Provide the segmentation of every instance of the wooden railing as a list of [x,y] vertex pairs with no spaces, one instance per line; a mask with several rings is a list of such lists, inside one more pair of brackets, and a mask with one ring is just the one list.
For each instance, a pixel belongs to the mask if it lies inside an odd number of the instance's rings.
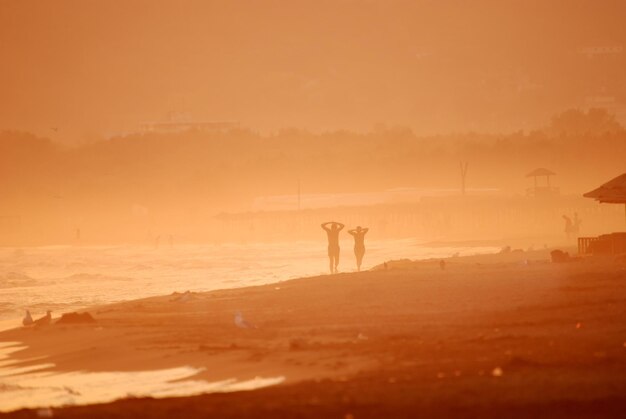
[[606,234],[596,237],[582,237],[578,238],[578,250],[579,254],[610,255],[626,253],[626,232],[616,232],[614,233]]
[[598,241],[599,237],[579,237],[578,240],[578,253],[581,254],[591,254],[591,252],[590,247],[592,242]]

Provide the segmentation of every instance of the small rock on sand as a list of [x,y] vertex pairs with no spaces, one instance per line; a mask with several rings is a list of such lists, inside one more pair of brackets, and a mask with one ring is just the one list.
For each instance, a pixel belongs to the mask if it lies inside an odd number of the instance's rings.
[[88,312],[82,313],[73,312],[69,313],[64,313],[61,318],[57,322],[57,324],[84,324],[95,323],[96,321]]

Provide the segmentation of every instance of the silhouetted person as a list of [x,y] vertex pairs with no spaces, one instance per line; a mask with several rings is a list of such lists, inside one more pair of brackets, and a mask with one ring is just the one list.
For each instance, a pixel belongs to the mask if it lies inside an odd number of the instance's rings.
[[329,264],[331,273],[336,273],[339,261],[340,250],[339,243],[339,233],[345,226],[344,224],[330,221],[322,224],[321,227],[326,231],[328,238],[328,250]]
[[441,259],[443,260],[440,260],[439,265],[441,270],[445,270],[446,266],[446,264],[445,260]]
[[562,218],[563,218],[565,222],[565,226],[564,231],[566,235],[567,238],[570,239],[571,235],[573,232],[573,225],[572,221],[569,216],[563,215]]
[[349,230],[348,233],[354,237],[354,250],[356,258],[357,266],[357,270],[360,271],[362,260],[364,256],[365,252],[365,247],[364,242],[365,234],[370,230],[367,228],[362,228],[361,226],[357,226],[356,229]]
[[33,324],[36,326],[42,326],[47,325],[51,323],[51,312],[52,311],[48,310],[46,315],[34,321]]
[[578,235],[580,231],[580,225],[582,224],[582,220],[578,217],[578,213],[576,212],[574,213],[573,226],[573,233],[576,235]]
[[24,318],[23,319],[23,325],[25,326],[29,326],[33,324],[34,322],[34,321],[29,310],[26,310],[26,314]]

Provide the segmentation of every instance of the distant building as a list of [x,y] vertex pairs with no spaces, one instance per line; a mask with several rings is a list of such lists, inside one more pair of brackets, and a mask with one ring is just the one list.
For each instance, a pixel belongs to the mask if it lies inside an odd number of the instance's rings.
[[226,131],[239,128],[240,126],[239,122],[235,121],[199,121],[193,120],[183,115],[178,115],[170,114],[167,120],[163,121],[152,121],[141,123],[141,131],[145,133],[147,132],[168,133],[192,130],[208,132],[215,132]]
[[146,122],[141,124],[141,128],[142,132],[158,132],[165,133],[178,132],[190,130],[204,131],[206,132],[227,131],[233,129],[239,128],[240,124],[238,122],[224,121],[198,121],[176,122],[169,122],[171,121],[161,122],[158,121],[154,122]]

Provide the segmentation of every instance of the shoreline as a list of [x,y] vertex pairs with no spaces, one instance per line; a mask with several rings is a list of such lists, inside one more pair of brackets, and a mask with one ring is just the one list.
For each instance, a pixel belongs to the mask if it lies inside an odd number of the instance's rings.
[[[159,400],[147,399],[121,401],[103,405],[63,408],[62,413],[115,410],[117,415],[129,415],[134,405],[155,409],[188,401],[201,407],[225,398],[255,407],[259,396],[250,393],[270,393],[280,397],[314,388],[323,393],[323,382],[341,392],[357,386],[387,407],[389,412],[414,411],[427,407],[423,400],[444,399],[449,407],[466,404],[468,389],[479,388],[469,408],[479,410],[503,402],[509,406],[561,402],[573,394],[577,404],[613,397],[623,406],[626,382],[626,339],[622,334],[626,321],[625,262],[590,260],[564,264],[548,263],[548,251],[529,252],[447,258],[445,271],[438,267],[439,259],[390,263],[390,269],[302,278],[264,285],[191,294],[188,302],[173,301],[173,296],[161,296],[88,308],[98,325],[52,326],[38,330],[19,328],[0,333],[0,341],[21,341],[29,347],[13,355],[24,366],[34,365],[28,359],[42,357],[56,365],[51,372],[86,371],[137,371],[188,365],[206,370],[193,378],[211,381],[230,378],[244,379],[259,376],[286,376],[286,381],[273,388],[229,395],[208,395]],[[395,400],[389,385],[398,383],[417,398],[412,402]],[[233,324],[233,313],[239,309],[259,329],[240,329]],[[498,390],[500,382],[511,391],[525,389],[523,398]],[[334,408],[330,400],[321,399],[315,411]],[[283,409],[300,414],[301,407],[286,402]],[[355,411],[367,400],[354,394]],[[553,376],[555,370],[568,379],[560,385]],[[222,406],[221,413],[236,412],[237,406]],[[596,371],[585,372],[585,365]],[[441,388],[443,381],[451,388]]]
[[[113,303],[189,290],[201,292],[275,282],[296,278],[325,274],[327,270],[327,258],[319,242],[300,242],[269,245],[260,244],[212,246],[183,246],[156,248],[128,246],[108,247],[91,247],[35,248],[16,251],[3,251],[0,260],[0,299],[6,302],[0,305],[0,319],[19,317],[29,308],[35,317],[49,308],[55,315],[61,312],[85,309],[92,305]],[[497,248],[431,248],[421,246],[414,241],[379,241],[373,240],[365,261],[368,268],[392,257],[421,259],[437,256],[448,256],[458,251],[464,254],[473,253],[496,252]],[[353,270],[354,256],[346,242],[341,269],[349,272]]]

